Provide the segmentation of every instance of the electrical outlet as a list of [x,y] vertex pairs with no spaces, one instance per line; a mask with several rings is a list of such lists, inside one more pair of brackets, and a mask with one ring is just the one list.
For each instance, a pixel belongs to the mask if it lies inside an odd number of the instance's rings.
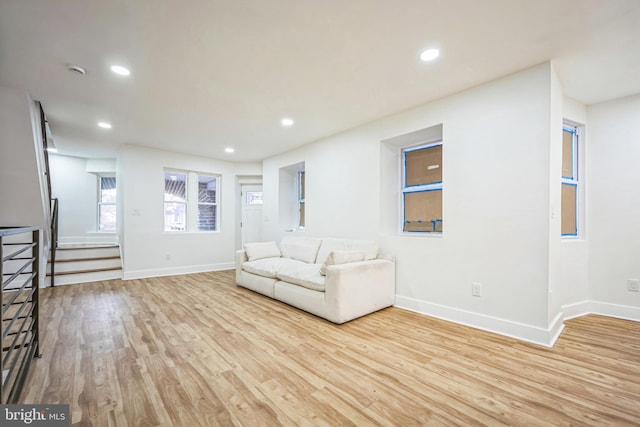
[[635,292],[640,292],[640,280],[636,279],[628,279],[627,281],[628,291]]
[[472,296],[479,297],[483,296],[482,295],[482,285],[479,283],[472,283]]
[[171,260],[171,253],[167,252],[165,255],[165,259],[168,261]]

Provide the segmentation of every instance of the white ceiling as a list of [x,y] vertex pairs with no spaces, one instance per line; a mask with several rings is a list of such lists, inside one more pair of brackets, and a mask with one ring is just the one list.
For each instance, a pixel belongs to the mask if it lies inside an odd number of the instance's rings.
[[[88,157],[111,157],[120,144],[129,143],[235,161],[254,161],[552,59],[567,95],[587,105],[640,92],[640,0],[148,0],[0,0],[0,84],[24,89],[43,104],[60,153]],[[421,63],[417,57],[424,47],[439,46],[442,56],[432,63]],[[109,65],[116,63],[130,67],[132,75],[126,79],[110,72]],[[80,65],[88,71],[84,77],[66,70],[67,62]],[[280,127],[280,118],[291,115],[297,123],[290,129]],[[95,125],[100,119],[112,122],[113,130],[102,130]],[[224,154],[227,146],[235,147],[235,154]]]

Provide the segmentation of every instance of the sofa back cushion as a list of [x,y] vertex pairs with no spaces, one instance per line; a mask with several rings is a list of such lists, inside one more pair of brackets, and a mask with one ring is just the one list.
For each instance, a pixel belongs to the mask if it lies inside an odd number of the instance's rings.
[[364,260],[369,260],[377,258],[378,250],[378,246],[377,242],[370,240],[355,240],[331,238],[323,238],[315,263],[323,265],[332,251],[359,251],[364,252],[365,256]]
[[366,257],[366,253],[363,251],[351,251],[333,250],[329,255],[321,266],[320,269],[320,275],[326,275],[326,270],[328,266],[335,265],[350,263],[355,262],[364,261]]
[[321,241],[321,239],[315,238],[305,237],[285,236],[280,245],[280,249],[283,257],[294,259],[313,264],[316,260]]
[[249,261],[253,261],[266,258],[275,258],[281,256],[281,252],[275,242],[260,242],[256,243],[248,243],[244,245],[245,251],[247,255]]
[[377,242],[372,240],[347,240],[347,250],[352,251],[363,251],[365,254],[365,260],[371,260],[377,258],[378,252],[379,247]]

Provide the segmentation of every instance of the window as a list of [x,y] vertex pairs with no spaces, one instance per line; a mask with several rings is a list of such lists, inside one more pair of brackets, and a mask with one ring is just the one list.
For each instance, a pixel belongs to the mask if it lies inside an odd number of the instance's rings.
[[98,230],[106,232],[116,232],[116,177],[110,177],[98,176],[99,186],[98,209]]
[[305,171],[298,171],[298,200],[299,222],[299,227],[304,229],[305,223]]
[[246,204],[249,205],[263,205],[263,192],[261,191],[247,191],[246,194]]
[[443,187],[442,174],[442,166],[443,148],[442,141],[402,150],[403,164],[403,232],[441,233],[443,229],[442,200]]
[[578,198],[579,191],[578,166],[578,133],[576,127],[565,124],[563,127],[562,150],[561,198],[561,235],[564,237],[578,237]]
[[164,231],[218,231],[219,206],[218,202],[219,176],[200,174],[193,172],[164,171]]
[[213,231],[217,230],[217,178],[212,176],[198,175],[198,231]]
[[279,181],[278,203],[279,211],[278,219],[279,225],[284,230],[290,232],[302,229],[306,226],[306,185],[305,162],[301,162],[280,168],[278,177]]
[[185,173],[170,172],[165,172],[164,183],[165,188],[164,193],[164,231],[186,231],[187,197],[186,188],[187,177]]

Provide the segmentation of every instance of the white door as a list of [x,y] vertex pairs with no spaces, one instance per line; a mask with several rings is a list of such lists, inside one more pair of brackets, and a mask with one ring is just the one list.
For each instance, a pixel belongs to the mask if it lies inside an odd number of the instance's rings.
[[242,219],[241,226],[242,244],[254,242],[260,242],[262,239],[262,209],[263,205],[262,194],[262,185],[250,184],[242,184]]

